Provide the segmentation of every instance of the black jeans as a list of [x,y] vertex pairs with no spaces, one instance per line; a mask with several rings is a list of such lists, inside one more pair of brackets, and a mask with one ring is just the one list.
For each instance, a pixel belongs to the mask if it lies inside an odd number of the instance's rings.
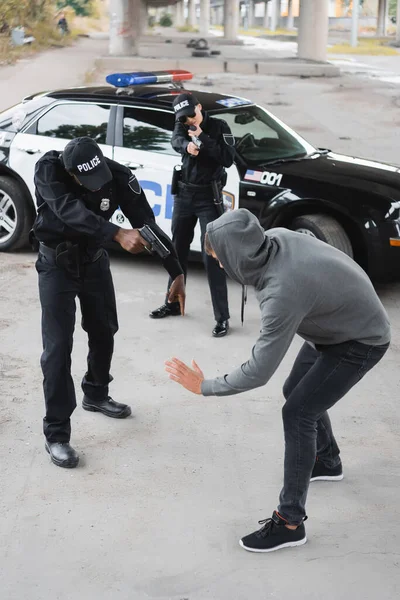
[[311,474],[317,457],[325,464],[333,467],[340,464],[339,449],[333,434],[327,411],[353,387],[371,369],[382,359],[389,345],[377,346],[367,345],[354,341],[328,346],[319,346],[315,350],[308,342],[303,345],[296,359],[291,372],[283,387],[283,392],[286,402],[282,410],[285,440],[284,485],[280,495],[279,513],[293,525],[301,523],[305,515],[305,507]]
[[[172,238],[178,257],[186,278],[189,253],[194,236],[195,227],[199,219],[201,230],[201,244],[203,261],[206,269],[211,296],[215,320],[220,321],[229,319],[228,299],[226,277],[225,271],[220,268],[216,260],[205,253],[203,247],[207,224],[215,220],[218,216],[211,193],[197,192],[185,193],[181,192],[179,196],[175,196],[172,223]],[[168,290],[172,282],[171,279],[168,284]]]
[[42,310],[42,330],[43,350],[41,361],[46,412],[44,420],[44,434],[49,442],[69,442],[71,433],[70,418],[76,406],[76,397],[71,371],[71,357],[76,308],[75,299],[79,297],[82,316],[82,328],[88,333],[89,349],[87,361],[87,371],[82,381],[82,387],[84,394],[94,401],[108,397],[108,385],[111,380],[110,368],[114,345],[114,335],[118,329],[115,296],[108,255],[105,250],[97,261],[82,265],[80,277],[73,277],[65,270],[57,266],[50,256],[45,256],[39,251],[36,267],[39,277],[39,291]]

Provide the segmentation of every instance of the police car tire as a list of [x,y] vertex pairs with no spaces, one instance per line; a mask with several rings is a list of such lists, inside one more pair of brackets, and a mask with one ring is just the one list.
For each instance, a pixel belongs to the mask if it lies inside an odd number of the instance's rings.
[[0,251],[13,251],[28,245],[28,239],[33,220],[33,215],[25,194],[20,184],[10,177],[0,177],[0,190],[2,190],[11,198],[16,210],[17,216],[17,226],[12,236],[4,243],[1,242],[1,236],[0,239]]
[[308,231],[317,238],[340,250],[349,256],[353,258],[353,250],[351,242],[343,227],[332,217],[328,215],[316,214],[309,215],[305,215],[295,218],[292,223],[290,228],[295,231],[302,230]]
[[208,57],[210,56],[210,52],[207,50],[196,50],[192,51],[192,56],[195,57]]

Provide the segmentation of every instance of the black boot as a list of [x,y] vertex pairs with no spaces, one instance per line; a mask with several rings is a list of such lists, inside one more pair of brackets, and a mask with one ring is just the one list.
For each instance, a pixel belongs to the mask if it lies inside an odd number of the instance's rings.
[[45,446],[46,451],[50,454],[51,460],[54,464],[60,467],[69,468],[74,468],[78,465],[79,461],[79,457],[75,450],[72,448],[68,442],[64,443],[56,442],[53,443],[46,441]]
[[181,315],[180,307],[179,303],[176,302],[172,303],[167,303],[149,313],[150,318],[159,319],[164,318],[170,316],[177,316]]
[[115,402],[111,397],[107,397],[106,399],[98,401],[92,400],[85,395],[84,394],[82,405],[83,409],[88,411],[95,412],[100,412],[104,414],[109,417],[122,419],[127,417],[131,415],[131,409],[128,405]]
[[223,321],[218,321],[215,326],[211,334],[215,337],[221,337],[225,336],[228,332],[229,328],[229,322],[230,321],[227,320]]

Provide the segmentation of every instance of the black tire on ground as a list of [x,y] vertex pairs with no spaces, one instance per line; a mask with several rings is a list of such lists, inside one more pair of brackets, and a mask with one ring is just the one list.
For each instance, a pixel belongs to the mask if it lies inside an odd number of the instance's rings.
[[[28,245],[29,232],[32,226],[33,218],[33,211],[30,206],[24,190],[18,182],[11,178],[2,176],[0,179],[0,209],[2,200],[7,195],[11,200],[11,204],[8,208],[7,213],[8,218],[15,222],[15,228],[11,235],[9,235],[11,232],[5,230],[1,225],[1,214],[0,217],[0,251],[13,251]],[[2,239],[9,238],[4,241]]]
[[192,51],[192,56],[195,57],[208,57],[210,56],[210,52],[205,50],[196,50]]
[[211,55],[216,56],[216,55],[220,55],[221,53],[221,51],[219,50],[212,50],[211,53]]
[[200,39],[196,40],[195,46],[196,50],[203,50],[208,49],[208,44],[207,40],[203,38],[198,38]]
[[196,41],[195,39],[191,39],[186,45],[187,48],[194,48],[195,46]]
[[343,227],[331,216],[320,214],[312,214],[310,215],[305,215],[295,218],[291,224],[290,229],[311,235],[323,241],[340,250],[349,256],[353,258],[353,250],[351,242]]

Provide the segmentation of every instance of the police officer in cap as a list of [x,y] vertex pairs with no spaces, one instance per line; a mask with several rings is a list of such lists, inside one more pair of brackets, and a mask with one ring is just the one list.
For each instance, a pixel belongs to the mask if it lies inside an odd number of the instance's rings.
[[[173,103],[176,119],[172,140],[172,146],[182,157],[181,179],[177,184],[172,221],[172,239],[181,265],[186,275],[190,245],[193,239],[196,222],[200,220],[202,249],[207,224],[220,216],[223,212],[222,189],[226,182],[225,167],[230,167],[233,163],[235,153],[234,140],[229,127],[225,121],[208,116],[195,96],[189,93],[182,93],[175,98]],[[221,337],[227,334],[229,326],[229,316],[226,275],[216,262],[203,251],[203,259],[207,273],[216,324],[212,332],[213,337]],[[164,304],[149,314],[151,318],[160,318],[180,314],[180,305],[175,302],[171,303],[168,295]]]
[[[70,418],[76,406],[75,390],[71,374],[71,356],[76,307],[74,299],[79,298],[82,316],[82,327],[88,333],[89,349],[86,373],[82,381],[83,409],[121,419],[131,415],[130,406],[116,402],[109,396],[110,370],[115,334],[118,329],[115,296],[108,255],[103,246],[116,240],[128,253],[136,254],[148,249],[148,244],[137,229],[147,223],[170,252],[163,264],[171,277],[169,299],[177,302],[183,315],[185,296],[183,273],[170,240],[155,223],[154,215],[136,178],[129,169],[103,156],[101,149],[92,138],[80,137],[69,142],[62,153],[49,151],[36,163],[35,180],[38,213],[33,227],[34,237],[40,242],[36,267],[39,277],[39,289],[42,312],[43,353],[41,359],[46,410],[44,422],[45,447],[53,463],[62,467],[75,467],[80,459],[70,444],[71,427]],[[122,229],[108,221],[118,206],[130,222],[132,229]]]

